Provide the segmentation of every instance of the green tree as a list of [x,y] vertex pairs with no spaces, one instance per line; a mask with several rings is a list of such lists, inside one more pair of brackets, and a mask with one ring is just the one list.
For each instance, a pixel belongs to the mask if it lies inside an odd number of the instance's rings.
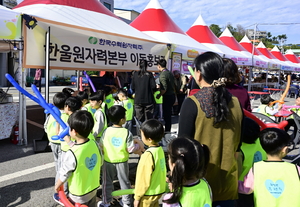
[[213,24],[212,23],[209,27],[212,32],[218,37],[222,34],[221,27],[220,29],[219,25]]

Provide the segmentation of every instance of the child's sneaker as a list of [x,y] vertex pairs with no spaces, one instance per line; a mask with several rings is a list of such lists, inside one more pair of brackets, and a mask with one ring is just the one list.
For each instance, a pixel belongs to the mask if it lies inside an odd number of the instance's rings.
[[59,194],[58,193],[54,193],[53,198],[55,201],[56,202],[62,206],[66,206],[60,201]]
[[130,205],[124,204],[123,203],[121,198],[119,201],[119,204],[123,207],[130,207]]
[[97,207],[109,207],[110,205],[111,204],[106,204],[102,202],[104,201],[100,201],[97,203]]

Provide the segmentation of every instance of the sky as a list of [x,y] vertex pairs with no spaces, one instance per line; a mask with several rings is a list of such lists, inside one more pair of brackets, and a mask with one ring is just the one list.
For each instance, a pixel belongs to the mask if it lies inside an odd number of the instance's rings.
[[[207,25],[216,24],[222,28],[229,23],[233,26],[240,25],[247,29],[254,29],[254,25],[258,23],[257,30],[271,32],[272,36],[287,34],[287,40],[285,44],[300,44],[300,0],[159,0],[162,6],[174,22],[185,32],[191,27],[199,15],[200,13]],[[114,7],[123,9],[134,10],[141,13],[146,7],[150,0],[114,0]],[[279,23],[295,23],[290,25],[273,25]],[[272,25],[260,25],[263,23]],[[18,0],[16,1],[20,2],[23,0]]]
[[[287,34],[287,39],[286,44],[300,44],[300,0],[159,0],[159,1],[164,9],[174,22],[185,32],[191,27],[199,15],[200,13],[207,25],[216,24],[222,28],[229,23],[234,27],[238,24],[242,25],[245,29],[254,29],[254,24],[258,24],[257,30],[271,32],[272,36]],[[142,12],[148,4],[150,0],[114,0],[114,7]],[[285,25],[273,25],[278,23],[297,23],[299,24]],[[263,23],[272,24],[272,25],[259,25]]]

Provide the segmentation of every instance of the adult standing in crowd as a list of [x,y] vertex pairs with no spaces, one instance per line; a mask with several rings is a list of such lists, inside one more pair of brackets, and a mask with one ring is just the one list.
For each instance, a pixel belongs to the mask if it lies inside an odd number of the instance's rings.
[[163,110],[163,116],[165,123],[165,132],[170,132],[172,123],[171,124],[172,108],[175,102],[174,76],[173,75],[166,67],[167,63],[165,59],[159,59],[157,67],[160,73],[159,79],[160,85],[160,92],[156,97],[158,100],[162,95],[163,97],[163,102],[162,106]]
[[235,200],[238,198],[238,161],[241,155],[239,154],[241,130],[243,115],[242,109],[237,98],[232,96],[225,88],[224,67],[222,58],[218,54],[211,52],[207,52],[196,57],[194,62],[195,66],[195,80],[201,89],[195,94],[186,98],[182,106],[181,113],[179,119],[179,137],[188,137],[208,146],[210,151],[210,157],[206,175],[205,177],[212,189],[213,197],[213,206],[219,206],[234,207]]
[[173,71],[175,87],[175,89],[177,100],[177,107],[173,107],[175,108],[174,113],[176,115],[178,115],[180,112],[181,107],[184,100],[186,96],[187,86],[187,79],[185,75],[180,73],[180,71],[176,70],[174,71]]
[[133,73],[135,74],[133,74],[131,87],[135,95],[134,101],[135,113],[137,119],[141,122],[145,121],[145,120],[153,118],[155,100],[154,99],[154,89],[156,88],[156,84],[152,73],[147,71],[148,64],[147,60],[141,60],[139,66],[139,71]]
[[237,97],[240,102],[242,107],[248,111],[251,112],[251,107],[250,100],[248,92],[245,88],[238,85],[237,85],[240,81],[241,83],[241,77],[237,66],[234,62],[233,60],[227,58],[223,58],[224,66],[224,77],[228,78],[227,79],[226,84],[226,89],[233,95]]
[[41,69],[36,69],[35,74],[34,81],[34,85],[38,86],[39,88],[40,93],[41,91],[41,76],[42,74]]

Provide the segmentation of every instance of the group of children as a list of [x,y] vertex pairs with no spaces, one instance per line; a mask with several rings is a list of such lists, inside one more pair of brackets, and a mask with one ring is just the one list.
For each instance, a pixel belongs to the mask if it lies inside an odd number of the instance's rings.
[[[157,119],[150,119],[142,123],[140,128],[142,142],[138,139],[134,139],[131,133],[133,110],[133,101],[129,99],[124,90],[119,90],[117,94],[118,101],[113,100],[114,96],[109,96],[102,90],[90,95],[85,92],[78,92],[75,96],[65,92],[58,92],[53,98],[53,103],[60,111],[62,120],[68,124],[69,130],[69,135],[64,137],[64,141],[52,140],[52,136],[58,135],[62,130],[54,118],[50,114],[45,123],[45,127],[54,157],[56,173],[54,198],[60,201],[57,192],[63,187],[66,194],[71,202],[91,206],[106,207],[110,206],[113,199],[111,194],[114,190],[113,182],[116,175],[122,189],[130,189],[128,158],[130,153],[141,154],[136,173],[134,201],[130,195],[123,195],[120,204],[125,207],[134,205],[134,207],[149,206],[159,206],[159,199],[163,196],[163,207],[169,207],[212,206],[212,192],[205,178],[206,170],[210,155],[208,147],[196,141],[185,138],[176,138],[169,144],[167,158],[159,143],[164,135],[164,127]],[[243,165],[239,179],[239,195],[238,206],[282,206],[288,203],[289,206],[298,206],[300,202],[299,167],[282,161],[287,152],[287,145],[289,141],[289,136],[286,132],[279,129],[269,128],[260,132],[260,128],[253,120],[245,118],[244,122],[243,137],[241,149],[243,156]],[[96,196],[100,183],[100,175],[102,182],[102,200],[96,204]],[[115,103],[109,107],[106,103],[111,101]],[[143,147],[147,144],[147,150]]]

